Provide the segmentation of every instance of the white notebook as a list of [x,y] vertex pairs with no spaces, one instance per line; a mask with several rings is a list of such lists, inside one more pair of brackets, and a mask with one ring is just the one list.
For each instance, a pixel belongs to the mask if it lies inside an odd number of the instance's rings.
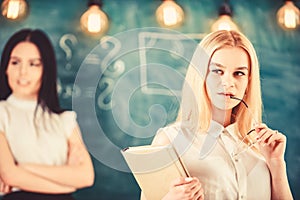
[[143,146],[129,147],[125,149],[121,150],[121,152],[134,176],[139,186],[143,192],[147,200],[161,200],[169,190],[171,181],[179,177],[189,177],[189,174],[184,165],[184,164],[177,154],[173,147],[171,145],[165,146],[149,146]]

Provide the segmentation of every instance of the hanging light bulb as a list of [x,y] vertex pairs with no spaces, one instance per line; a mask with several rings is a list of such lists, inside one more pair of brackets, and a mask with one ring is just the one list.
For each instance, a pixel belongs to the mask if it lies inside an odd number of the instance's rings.
[[108,29],[109,25],[109,21],[107,15],[101,10],[102,2],[101,0],[89,0],[88,7],[89,5],[89,9],[82,15],[80,20],[81,26],[82,29],[87,33],[93,35],[103,35]]
[[13,20],[18,20],[23,18],[27,15],[28,7],[28,6],[25,0],[4,0],[1,6],[2,15],[8,19]]
[[156,13],[156,18],[160,26],[164,27],[173,28],[178,27],[183,23],[184,19],[184,13],[181,7],[177,4],[176,4],[174,0],[163,0],[163,3],[157,8]]
[[283,6],[278,10],[277,15],[277,20],[280,26],[285,29],[295,29],[300,23],[300,14],[299,10],[294,4],[291,0],[287,0]]
[[211,31],[224,30],[238,30],[238,29],[237,25],[233,22],[231,17],[232,15],[232,11],[228,3],[224,2],[219,9],[219,17],[216,22],[212,25],[211,30]]

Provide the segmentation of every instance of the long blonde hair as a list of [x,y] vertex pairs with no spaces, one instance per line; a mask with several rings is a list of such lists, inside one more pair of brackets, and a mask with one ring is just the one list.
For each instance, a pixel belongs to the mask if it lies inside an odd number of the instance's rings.
[[250,112],[247,111],[245,105],[238,104],[233,110],[234,112],[238,130],[240,133],[239,137],[243,137],[253,126],[253,116],[256,122],[261,122],[262,106],[259,70],[259,65],[256,53],[254,48],[250,41],[241,33],[234,31],[227,31],[223,30],[221,31],[217,31],[209,34],[204,38],[202,40],[196,49],[188,68],[185,79],[182,91],[182,98],[180,108],[177,117],[176,122],[184,123],[188,123],[191,129],[196,132],[205,132],[208,130],[212,117],[211,104],[206,90],[205,83],[207,73],[210,60],[214,53],[218,50],[225,47],[238,47],[244,49],[248,54],[250,62],[250,67],[249,80],[245,95],[243,99],[249,106]]

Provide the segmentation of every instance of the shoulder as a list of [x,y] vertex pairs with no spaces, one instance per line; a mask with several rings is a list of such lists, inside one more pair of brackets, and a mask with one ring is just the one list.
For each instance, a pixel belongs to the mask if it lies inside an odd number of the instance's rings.
[[41,113],[45,114],[46,113],[50,114],[51,119],[57,123],[61,123],[65,124],[66,123],[68,124],[72,122],[76,121],[77,117],[76,113],[73,111],[64,111],[61,113],[48,112],[41,109],[40,108]]
[[73,111],[65,111],[61,113],[60,112],[59,117],[63,120],[76,120],[77,116],[77,114]]
[[7,102],[5,100],[1,100],[0,103],[0,132],[3,131],[4,131],[6,125],[4,124],[7,124],[9,113],[8,115]]
[[179,124],[178,123],[174,123],[174,124],[169,125],[165,127],[158,129],[154,138],[152,142],[152,146],[153,145],[161,146],[170,144],[171,142],[176,136],[179,132],[181,128]]
[[5,100],[0,100],[0,109],[4,109],[7,105],[7,101]]
[[2,100],[0,102],[0,114],[1,112],[0,118],[2,118],[6,115],[7,115],[8,110],[8,106],[9,106],[7,102],[8,101]]
[[64,129],[64,132],[67,137],[71,137],[70,136],[73,132],[77,125],[77,114],[73,111],[65,111],[59,114],[58,113],[58,117],[63,129]]

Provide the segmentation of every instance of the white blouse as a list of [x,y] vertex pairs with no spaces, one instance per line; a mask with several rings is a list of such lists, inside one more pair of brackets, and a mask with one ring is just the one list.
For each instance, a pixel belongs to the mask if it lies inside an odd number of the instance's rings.
[[205,200],[232,200],[236,199],[259,200],[271,200],[271,183],[269,170],[262,156],[250,149],[233,158],[232,153],[240,141],[234,133],[234,128],[235,124],[231,124],[225,128],[221,125],[214,121],[212,121],[207,134],[203,133],[193,133],[187,128],[183,128],[178,123],[161,129],[158,131],[163,131],[169,138],[177,152],[181,157],[191,176],[198,177],[204,188]]
[[77,123],[76,120],[76,114],[72,111],[66,111],[60,114],[43,112],[41,107],[38,108],[35,116],[35,112],[37,103],[36,101],[26,101],[19,99],[12,95],[7,98],[7,101],[0,101],[0,132],[4,133],[14,157],[18,163],[31,163],[53,165],[62,165],[66,163],[68,151],[68,144],[67,139],[71,134]]

